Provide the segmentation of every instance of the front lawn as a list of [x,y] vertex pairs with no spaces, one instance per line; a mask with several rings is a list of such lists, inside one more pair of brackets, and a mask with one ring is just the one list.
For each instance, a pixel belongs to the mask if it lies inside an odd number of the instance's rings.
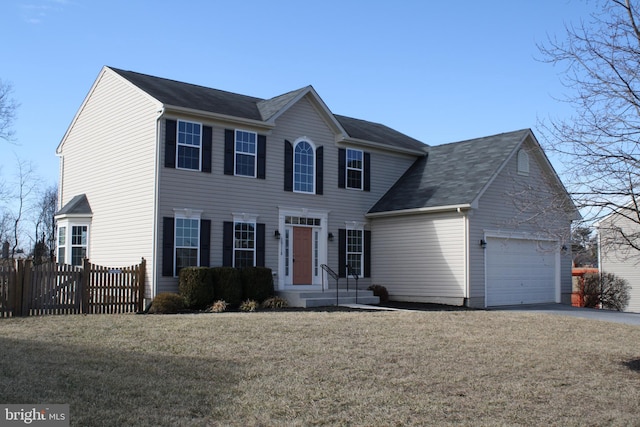
[[274,312],[166,315],[83,315],[0,319],[0,403],[70,403],[72,426],[277,425],[435,425],[452,424],[485,425],[637,425],[640,412],[640,327],[542,314],[484,311],[422,312],[291,312]]

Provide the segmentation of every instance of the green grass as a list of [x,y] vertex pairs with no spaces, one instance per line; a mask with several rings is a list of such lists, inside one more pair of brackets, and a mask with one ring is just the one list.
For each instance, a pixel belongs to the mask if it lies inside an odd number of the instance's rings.
[[0,320],[0,403],[70,403],[72,426],[127,425],[171,426],[180,425],[368,425],[638,425],[640,409],[639,327],[542,314],[472,311],[453,312],[269,312],[179,315],[123,315],[55,316]]

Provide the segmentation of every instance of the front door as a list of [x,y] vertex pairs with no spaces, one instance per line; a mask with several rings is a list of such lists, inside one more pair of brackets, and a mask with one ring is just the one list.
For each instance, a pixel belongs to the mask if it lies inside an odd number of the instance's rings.
[[293,227],[293,285],[312,285],[312,228],[308,227]]

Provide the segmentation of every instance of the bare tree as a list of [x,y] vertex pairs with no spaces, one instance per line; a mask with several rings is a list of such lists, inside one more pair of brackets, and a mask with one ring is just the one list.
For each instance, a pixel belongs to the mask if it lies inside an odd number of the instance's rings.
[[11,85],[0,80],[0,138],[9,141],[13,140],[14,135],[14,131],[11,129],[16,116],[16,112],[18,105],[16,101],[11,96],[13,89]]
[[[592,14],[588,21],[566,26],[566,39],[550,38],[539,48],[544,60],[554,65],[562,66],[562,82],[568,90],[561,100],[572,106],[576,113],[567,119],[541,120],[539,127],[547,150],[559,157],[566,169],[564,173],[565,183],[587,222],[597,221],[613,212],[617,212],[636,224],[640,225],[640,90],[640,16],[637,2],[630,0],[604,0],[598,3],[598,11]],[[623,233],[621,238],[631,247],[640,251],[640,235],[634,232]]]
[[34,261],[38,262],[47,260],[52,258],[55,241],[55,221],[54,217],[57,209],[58,190],[56,184],[47,188],[41,195],[34,207],[35,216],[34,221],[35,230],[34,239],[35,243],[33,253]]
[[10,257],[14,258],[18,250],[21,240],[24,235],[23,222],[29,212],[31,205],[33,196],[37,188],[38,180],[36,179],[34,170],[31,164],[25,161],[18,160],[17,165],[17,169],[13,186],[15,192],[12,196],[13,210],[10,210],[11,220],[11,227],[10,234],[11,242]]

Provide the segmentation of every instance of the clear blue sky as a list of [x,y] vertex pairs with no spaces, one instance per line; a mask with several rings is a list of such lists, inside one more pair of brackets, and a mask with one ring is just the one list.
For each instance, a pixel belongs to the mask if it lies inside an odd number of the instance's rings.
[[380,122],[431,145],[435,145],[525,128],[536,128],[538,117],[567,117],[570,113],[567,106],[553,99],[565,92],[558,80],[558,69],[534,59],[539,56],[536,45],[550,35],[564,36],[564,24],[587,18],[595,4],[577,0],[465,0],[455,1],[413,0],[224,1],[60,0],[3,0],[0,9],[0,37],[2,44],[0,79],[14,86],[14,97],[20,104],[15,126],[17,145],[0,142],[1,179],[10,180],[16,158],[32,161],[41,177],[51,185],[57,181],[59,163],[54,151],[103,65],[107,65],[257,97],[268,98],[311,84],[333,113]]

